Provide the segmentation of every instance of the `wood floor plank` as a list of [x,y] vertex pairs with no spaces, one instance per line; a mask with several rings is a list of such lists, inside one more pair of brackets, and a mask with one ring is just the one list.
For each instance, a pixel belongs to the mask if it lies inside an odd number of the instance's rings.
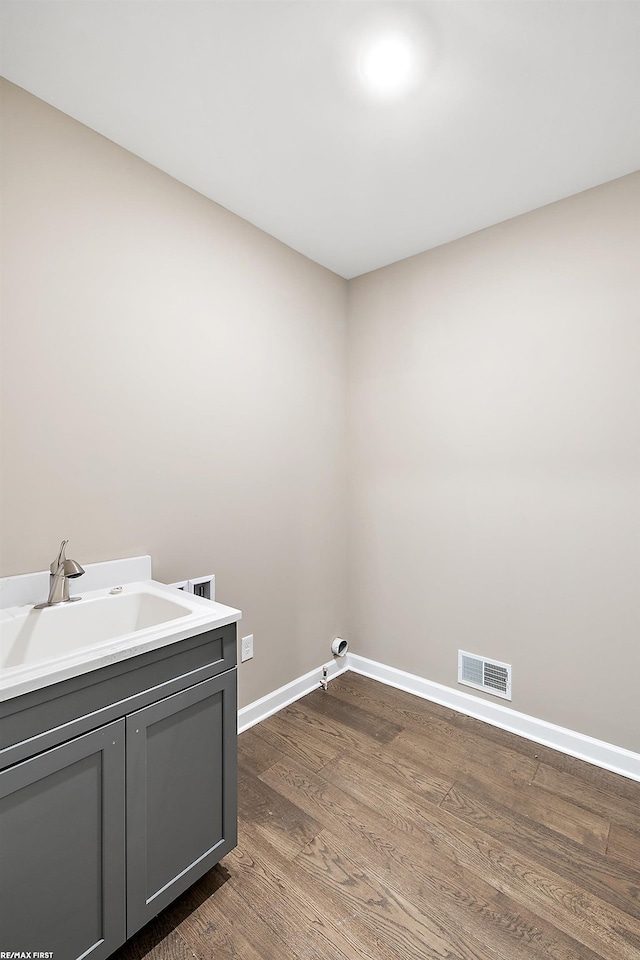
[[380,802],[384,801],[389,823],[406,833],[411,833],[414,829],[414,816],[421,816],[426,806],[436,807],[447,794],[433,796],[416,791],[413,786],[395,777],[395,771],[385,767],[377,767],[378,779],[372,781],[356,756],[351,753],[326,765],[319,771],[319,775],[339,789],[345,789],[368,806],[367,798],[371,789],[376,796],[380,795]]
[[640,870],[640,834],[631,832],[615,824],[612,823],[607,850],[608,856],[618,860],[622,860],[629,864],[636,873]]
[[[444,797],[455,781],[459,769],[448,767],[448,775],[441,775],[433,770],[433,764],[426,761],[421,747],[407,750],[404,744],[398,740],[399,733],[390,744],[380,744],[345,726],[328,711],[319,717],[314,710],[302,709],[299,703],[288,708],[287,716],[296,724],[296,728],[311,732],[312,736],[335,744],[335,750],[329,764],[336,762],[345,757],[367,757],[369,762],[392,772],[395,777],[416,789],[420,794],[437,803]],[[315,763],[311,768],[320,769],[327,765]],[[529,776],[531,767],[527,767],[525,775]],[[329,707],[337,701],[327,700]]]
[[325,960],[329,957],[339,960],[396,960],[365,932],[365,937],[354,936],[353,930],[347,929],[348,909],[338,896],[325,896],[294,863],[283,860],[278,851],[250,826],[246,829],[250,839],[243,849],[237,848],[227,859],[238,890],[254,907],[263,919],[302,960]]
[[476,826],[483,832],[508,844],[512,849],[536,858],[536,863],[558,873],[625,913],[640,920],[640,891],[637,874],[624,864],[593,852],[562,837],[540,824],[533,824],[525,818],[513,816],[508,810],[478,791],[474,792],[456,784],[442,803],[442,808],[466,823]]
[[486,772],[493,781],[499,773],[504,775],[505,779],[515,784],[530,783],[537,768],[537,761],[516,751],[506,749],[496,750],[488,749],[487,743],[475,734],[464,732],[453,725],[439,721],[430,725],[418,739],[413,733],[406,732],[400,735],[402,742],[410,742],[427,750],[449,769],[455,770],[458,774],[457,780],[466,772],[483,781]]
[[[422,755],[417,756],[394,746],[394,748],[378,747],[366,756],[368,764],[374,766],[394,783],[415,794],[424,800],[437,805],[441,802],[456,781],[452,775],[446,777],[433,772],[422,760]],[[363,756],[353,749],[344,751],[340,757],[333,760],[321,768],[320,772],[326,771],[334,765],[352,761],[361,762]]]
[[[385,915],[380,935],[396,945],[403,940],[403,929],[407,930],[412,939],[418,934],[417,950],[420,958],[433,955],[433,942],[422,929],[423,918],[428,916],[429,930],[436,924],[435,937],[449,945],[444,948],[458,955],[499,960],[502,956],[512,960],[535,960],[538,956],[558,960],[598,960],[595,953],[563,934],[551,925],[525,911],[491,888],[466,873],[464,885],[447,884],[434,896],[434,887],[422,884],[415,873],[393,864],[384,877],[376,882],[376,870],[366,881],[370,888],[368,909],[365,914],[373,925],[380,918],[376,906],[378,901],[384,903]],[[343,897],[350,900],[350,888],[355,876],[362,878],[361,867],[344,854],[345,844],[325,831],[303,850],[297,859],[318,881],[339,889]],[[394,924],[393,913],[399,908],[397,923],[403,928],[397,931],[387,925],[386,914],[390,892],[392,897],[390,924]],[[465,912],[474,919],[467,925],[459,923],[458,909],[461,917]],[[409,900],[396,893],[396,889],[407,889]],[[451,908],[452,904],[457,904],[454,917]]]
[[238,798],[239,816],[244,823],[253,823],[259,825],[267,835],[271,836],[274,843],[285,857],[293,859],[306,844],[321,832],[323,826],[307,814],[292,802],[270,787],[263,781],[241,769],[238,776]]
[[[286,708],[278,717],[278,724],[287,727],[292,720],[298,731],[303,731],[312,743],[321,743],[329,755],[329,759],[333,759],[349,749],[356,748],[367,754],[379,745],[384,746],[367,733],[363,733],[351,726],[347,726],[342,722],[332,717],[330,713],[324,714],[307,705],[307,697]],[[317,767],[324,765],[323,757],[316,755],[317,759],[313,765]],[[309,761],[299,757],[304,764],[312,766]],[[394,737],[399,736],[398,732],[394,731]]]
[[[405,862],[412,862],[414,870],[424,869],[425,860],[431,867],[436,855],[463,867],[529,909],[546,917],[569,936],[607,960],[638,960],[635,949],[630,946],[631,937],[640,932],[640,925],[634,920],[562,877],[472,826],[456,824],[455,818],[438,808],[425,805],[424,811],[405,814],[405,821],[411,825],[410,843],[402,846]],[[402,843],[390,821],[395,802],[389,799],[387,784],[372,785],[375,778],[373,772],[366,782],[356,776],[352,787],[359,791],[357,808],[353,808],[348,795],[292,760],[278,762],[263,775],[270,784],[288,796],[296,795],[300,805],[334,832],[342,829],[339,823],[347,806],[353,811],[348,826],[362,838],[374,844],[378,857],[397,858],[396,846]]]
[[510,788],[502,784],[497,784],[486,778],[480,783],[467,777],[466,786],[475,792],[479,792],[485,798],[514,814],[528,818],[533,824],[544,828],[544,832],[551,831],[595,853],[602,854],[606,852],[610,828],[610,821],[602,815],[595,814],[571,801],[545,791],[538,787],[536,783],[526,783]]
[[274,763],[281,759],[285,754],[271,744],[267,743],[265,739],[259,736],[255,728],[252,728],[239,735],[237,744],[238,752],[238,765],[248,772],[258,776]]
[[490,762],[476,753],[465,743],[455,750],[435,737],[418,738],[406,730],[394,740],[394,748],[398,753],[436,775],[453,781],[473,784],[486,782],[509,790],[532,782],[537,768],[537,761],[513,753],[501,754],[492,758]]
[[329,690],[325,691],[318,689],[304,698],[304,706],[313,710],[323,716],[330,717],[335,722],[342,724],[347,728],[351,729],[380,743],[390,744],[404,728],[398,723],[363,708],[357,704],[345,702],[337,698],[333,698]]
[[431,902],[428,909],[423,910],[397,892],[392,885],[367,875],[357,863],[342,852],[344,846],[326,830],[303,850],[296,861],[318,884],[325,885],[327,890],[337,889],[343,902],[349,906],[353,917],[359,917],[375,934],[378,943],[385,943],[391,956],[408,960],[423,960],[425,954],[435,959],[455,957],[461,960],[494,960],[495,953],[465,931],[453,929],[450,915],[438,916],[437,905]]
[[341,745],[324,739],[318,735],[318,731],[310,724],[297,724],[291,722],[293,718],[291,712],[293,706],[269,718],[251,729],[271,747],[281,751],[286,756],[294,757],[312,768],[318,768],[336,757],[341,752]]
[[287,951],[282,941],[269,927],[264,924],[248,902],[241,897],[231,880],[231,873],[222,863],[208,873],[187,892],[178,904],[179,912],[175,918],[178,931],[191,948],[198,960],[270,960],[287,957]]
[[[364,899],[360,899],[355,910],[336,887],[327,887],[319,886],[316,879],[299,866],[302,852],[291,867],[278,859],[278,854],[265,842],[263,837],[252,833],[251,840],[251,853],[267,862],[275,869],[280,871],[295,883],[296,895],[308,899],[321,914],[328,930],[328,938],[336,937],[332,930],[338,931],[336,946],[338,950],[354,960],[364,958],[368,960],[395,960],[395,955],[384,946],[361,919],[370,905],[365,903]],[[355,888],[363,889],[360,880],[354,876],[352,880]]]
[[[290,877],[288,871],[278,871],[274,864],[277,852],[269,852],[262,858],[256,851],[256,842],[252,839],[241,847],[236,848],[225,860],[234,878],[233,883],[239,895],[259,917],[262,926],[268,929],[281,940],[288,956],[303,960],[321,960],[336,953],[340,960],[351,960],[346,953],[332,950],[331,934],[319,911],[302,897],[296,884]],[[246,832],[250,836],[252,827],[248,827]]]
[[568,799],[590,811],[608,818],[612,823],[616,823],[630,832],[640,834],[640,783],[629,782],[634,789],[636,799],[632,800],[627,797],[628,787],[624,777],[618,778],[625,783],[623,795],[591,785],[586,785],[582,779],[571,774],[565,773],[545,763],[540,763],[534,776],[533,783],[542,789],[558,796]]
[[448,722],[452,720],[453,711],[431,701],[424,700],[398,688],[377,682],[350,670],[333,680],[329,686],[329,691],[332,695],[360,705],[373,712],[377,712],[382,716],[395,716],[402,725],[414,723],[421,725],[422,721],[420,714],[426,710],[425,717],[426,722],[434,716],[440,716]]
[[568,775],[575,778],[581,782],[586,793],[593,789],[604,792],[617,801],[627,801],[637,809],[640,801],[640,784],[637,782],[556,750],[539,746],[538,752],[540,760],[552,767],[560,774]]

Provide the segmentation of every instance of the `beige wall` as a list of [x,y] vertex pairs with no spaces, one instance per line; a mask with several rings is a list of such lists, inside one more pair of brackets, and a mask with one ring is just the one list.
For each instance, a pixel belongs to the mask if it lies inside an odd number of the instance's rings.
[[513,709],[640,751],[639,679],[640,657],[640,173],[619,180],[352,281],[349,288],[350,560],[350,639],[356,652],[456,688],[457,648],[513,664]]
[[219,600],[243,608],[242,634],[255,633],[255,658],[240,667],[241,704],[249,702],[328,660],[330,641],[344,630],[344,418],[346,282],[15,86],[3,82],[4,253],[2,406],[3,414],[2,571],[4,575],[45,568],[63,537],[70,537],[70,554],[82,563],[149,552],[157,579],[168,581],[215,572]]
[[[241,634],[255,633],[255,659],[240,667],[241,704],[247,703],[326,661],[329,641],[347,629],[353,651],[456,688],[457,648],[513,663],[513,708],[640,751],[636,680],[640,674],[639,271],[640,173],[351,281],[350,285],[42,102],[4,83],[3,497],[2,574],[44,568],[64,535],[81,562],[149,552],[158,578],[166,581],[216,572],[219,598],[244,609]],[[348,385],[350,479],[346,484],[345,393]],[[349,596],[344,579],[347,517],[349,538]]]

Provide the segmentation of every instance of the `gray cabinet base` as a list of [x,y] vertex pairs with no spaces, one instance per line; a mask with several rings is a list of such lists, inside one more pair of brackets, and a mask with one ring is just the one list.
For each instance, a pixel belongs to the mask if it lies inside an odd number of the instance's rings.
[[127,935],[131,936],[233,848],[237,844],[236,795],[236,674],[234,670],[197,685],[127,717],[127,834],[128,838],[127,915]]
[[0,906],[0,950],[7,951],[53,953],[54,958],[106,958],[125,940],[125,833],[124,778],[125,724],[121,719],[10,768],[0,773]]

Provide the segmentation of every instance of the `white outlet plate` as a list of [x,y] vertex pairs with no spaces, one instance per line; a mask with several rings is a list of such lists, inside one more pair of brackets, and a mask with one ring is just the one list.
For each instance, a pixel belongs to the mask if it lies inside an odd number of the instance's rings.
[[253,636],[252,634],[242,638],[241,643],[241,662],[243,662],[253,658]]

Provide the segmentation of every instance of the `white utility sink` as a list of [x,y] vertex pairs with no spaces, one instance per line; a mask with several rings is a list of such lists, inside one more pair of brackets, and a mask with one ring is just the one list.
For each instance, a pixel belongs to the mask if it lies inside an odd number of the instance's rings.
[[32,605],[0,610],[0,699],[5,699],[167,644],[240,619],[238,610],[150,581],[128,583],[119,588],[97,590],[84,594],[81,600],[36,610]]

